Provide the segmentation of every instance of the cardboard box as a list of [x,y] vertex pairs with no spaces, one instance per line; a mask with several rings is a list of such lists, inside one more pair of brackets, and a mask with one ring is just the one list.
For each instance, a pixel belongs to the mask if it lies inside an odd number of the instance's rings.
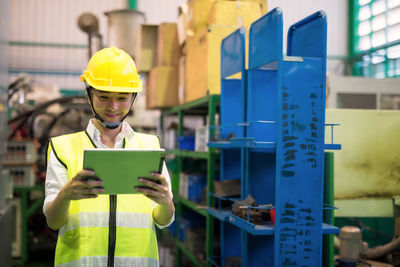
[[175,23],[161,23],[158,28],[158,34],[157,57],[157,66],[178,66],[179,59],[180,53],[180,49],[178,41],[177,24]]
[[216,1],[214,0],[189,0],[188,3],[188,21],[189,31],[191,31],[195,34],[198,30],[203,28],[207,25],[207,21],[208,15],[213,3]]
[[178,105],[178,71],[177,67],[171,66],[159,66],[152,69],[150,72],[148,80],[148,85],[146,89],[146,109],[163,108],[172,107]]
[[184,198],[187,199],[188,199],[188,174],[182,173],[180,173],[179,176],[179,195]]
[[[188,37],[186,43],[187,48],[186,67],[186,93],[185,97],[186,102],[192,101],[210,94],[220,94],[220,57],[221,41],[228,35],[237,29],[238,25],[220,24],[211,24],[199,30],[195,33],[194,37]],[[224,10],[223,6],[226,4],[232,7],[232,1],[216,2],[214,15],[210,16],[217,21],[223,21],[237,23],[239,15],[243,16],[241,20],[247,32],[252,22],[261,17],[261,10],[258,6],[251,3],[244,2],[240,2],[242,9],[232,11],[236,17],[232,18],[232,14],[224,14]],[[248,52],[248,48],[246,48],[246,59]],[[248,38],[248,32],[245,37]],[[245,42],[247,47],[248,41]]]
[[191,36],[195,35],[193,31],[189,29],[189,24],[188,11],[189,7],[187,2],[181,4],[178,9],[178,19],[177,23],[178,37],[178,41],[179,45],[181,45],[185,42],[186,38],[186,36]]
[[216,24],[229,25],[239,27],[245,26],[245,27],[249,26],[257,19],[262,16],[260,5],[254,2],[234,1],[218,1],[213,4],[208,17],[208,24]]
[[180,173],[179,178],[179,195],[186,199],[188,199],[194,202],[199,203],[202,201],[202,196],[203,188],[206,186],[207,182],[207,178],[205,175],[201,174],[190,174]]
[[186,94],[185,90],[186,86],[186,74],[185,76],[186,68],[186,56],[181,56],[179,60],[179,77],[178,92],[178,96],[179,104],[182,104],[186,102]]
[[222,39],[234,31],[237,27],[231,26],[211,25],[197,32],[194,37],[187,39],[186,73],[186,102],[192,101],[205,96],[208,94],[220,94],[220,48]]
[[196,128],[195,133],[195,151],[203,152],[207,152],[208,151],[208,147],[207,144],[209,141],[209,126],[206,126],[202,127]]
[[[241,0],[239,1],[247,2],[251,2],[259,4],[260,8],[261,8],[262,14],[266,14],[268,11],[267,4],[267,0]],[[238,2],[237,0],[216,0],[219,1],[227,1]]]
[[[154,72],[152,76],[151,74],[151,70],[149,74],[147,77],[144,90],[146,103],[145,104],[145,108],[148,109],[155,109],[156,107],[156,88],[155,81],[154,81],[156,77]],[[152,85],[151,78],[153,79],[153,83]]]
[[139,72],[148,72],[157,65],[157,55],[158,33],[158,25],[147,24],[143,24],[138,27],[136,42],[135,47],[135,52],[136,58],[134,59]]
[[240,179],[231,179],[233,180],[214,181],[214,193],[219,196],[226,197],[239,196],[241,193],[241,183]]

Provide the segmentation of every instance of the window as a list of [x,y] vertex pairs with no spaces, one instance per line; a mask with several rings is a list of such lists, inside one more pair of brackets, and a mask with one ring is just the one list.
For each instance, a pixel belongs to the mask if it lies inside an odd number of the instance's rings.
[[396,78],[400,78],[400,0],[352,0],[350,3],[350,11],[352,16],[350,25],[350,57],[354,59],[353,72],[354,75],[378,78],[384,78],[389,77]]

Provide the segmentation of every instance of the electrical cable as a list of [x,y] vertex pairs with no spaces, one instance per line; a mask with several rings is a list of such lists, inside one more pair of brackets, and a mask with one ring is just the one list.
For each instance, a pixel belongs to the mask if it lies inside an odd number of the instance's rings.
[[81,96],[75,96],[71,97],[63,97],[52,100],[49,101],[41,104],[36,107],[22,113],[9,120],[8,121],[8,125],[9,125],[15,122],[19,122],[8,136],[9,140],[14,137],[17,131],[28,121],[29,117],[54,104],[64,104],[72,101],[76,99],[84,99],[87,97]]

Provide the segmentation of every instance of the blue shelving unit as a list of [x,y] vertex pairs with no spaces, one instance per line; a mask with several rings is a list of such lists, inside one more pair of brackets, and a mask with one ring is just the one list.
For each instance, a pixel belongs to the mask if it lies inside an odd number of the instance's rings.
[[256,225],[232,213],[231,209],[221,209],[223,202],[234,202],[236,199],[224,198],[210,193],[210,197],[216,199],[216,207],[211,207],[206,211],[221,221],[221,246],[220,265],[224,266],[228,257],[241,257],[241,266],[322,266],[322,235],[338,233],[339,229],[323,222],[323,209],[333,209],[323,204],[324,149],[341,149],[340,145],[333,142],[333,138],[329,144],[324,143],[326,127],[330,127],[333,135],[333,124],[325,125],[326,47],[326,16],[324,12],[317,12],[293,25],[289,28],[287,42],[287,56],[283,56],[283,25],[282,12],[278,7],[251,24],[249,35],[249,67],[245,70],[245,29],[239,29],[224,39],[221,45],[221,84],[220,127],[211,131],[219,134],[208,146],[221,148],[220,169],[220,180],[241,178],[241,200],[252,194],[261,207],[249,207],[249,209],[269,209],[275,212],[275,224],[271,223]]

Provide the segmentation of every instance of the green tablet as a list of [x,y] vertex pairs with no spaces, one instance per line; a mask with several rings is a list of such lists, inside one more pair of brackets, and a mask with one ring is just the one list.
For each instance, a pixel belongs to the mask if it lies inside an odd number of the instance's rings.
[[83,169],[93,169],[96,176],[102,180],[105,191],[103,194],[132,194],[139,193],[134,190],[134,186],[145,186],[137,180],[140,177],[151,179],[149,172],[162,172],[165,153],[164,149],[147,150],[137,149],[86,149],[84,152],[84,158]]

